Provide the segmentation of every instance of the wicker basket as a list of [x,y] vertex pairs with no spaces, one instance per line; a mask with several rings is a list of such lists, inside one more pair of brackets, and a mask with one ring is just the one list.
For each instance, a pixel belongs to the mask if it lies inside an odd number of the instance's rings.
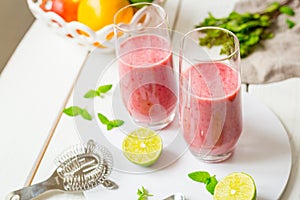
[[[114,49],[113,34],[113,24],[108,25],[97,31],[93,30],[87,26],[77,21],[67,22],[61,17],[57,14],[53,12],[45,12],[40,8],[41,0],[27,0],[28,7],[36,18],[40,19],[46,23],[53,29],[60,34],[75,41],[79,44],[87,47],[90,49],[100,48],[105,52],[109,52]],[[160,0],[153,2],[163,5],[164,1]],[[135,17],[137,13],[133,16]]]

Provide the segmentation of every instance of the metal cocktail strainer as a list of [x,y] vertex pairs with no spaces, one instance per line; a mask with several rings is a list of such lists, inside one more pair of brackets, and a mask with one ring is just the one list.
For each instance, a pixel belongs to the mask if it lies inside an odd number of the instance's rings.
[[107,178],[111,172],[113,163],[112,156],[110,152],[104,147],[96,144],[93,140],[89,140],[87,145],[77,145],[66,151],[59,156],[56,160],[58,167],[54,172],[48,179],[44,181],[31,186],[25,187],[19,190],[10,193],[6,199],[9,200],[28,200],[38,196],[50,190],[75,191],[84,191],[95,187],[101,185],[108,189],[114,189],[118,188],[117,184]]

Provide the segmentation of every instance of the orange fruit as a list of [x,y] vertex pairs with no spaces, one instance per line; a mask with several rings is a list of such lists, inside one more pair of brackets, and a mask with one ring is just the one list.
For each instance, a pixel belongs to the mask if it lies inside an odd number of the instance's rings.
[[43,10],[47,12],[50,11],[54,12],[60,16],[66,21],[68,22],[77,20],[77,11],[79,3],[80,0],[43,0],[40,6]]
[[[128,5],[130,4],[128,0],[111,0],[113,1],[107,0],[81,0],[78,9],[78,21],[86,25],[95,31],[96,31],[107,25],[112,24],[113,24],[114,16],[117,11],[123,7]],[[134,13],[132,8],[128,8],[126,14],[121,17],[118,21],[121,22],[125,23],[129,23]]]

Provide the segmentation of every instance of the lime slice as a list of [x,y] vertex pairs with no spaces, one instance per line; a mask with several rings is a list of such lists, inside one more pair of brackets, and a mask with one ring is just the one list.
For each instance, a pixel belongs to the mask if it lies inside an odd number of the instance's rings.
[[158,159],[162,151],[162,140],[160,136],[153,131],[149,129],[145,128],[140,128],[136,130],[127,135],[123,141],[122,147],[123,153],[128,160],[136,164],[143,166],[149,166],[155,163]]
[[256,198],[256,188],[255,183],[252,177],[249,175],[245,173],[237,172],[239,173],[233,173],[225,177],[220,181],[218,183],[215,188],[214,193],[214,200],[237,200],[235,199],[242,200],[255,200]]

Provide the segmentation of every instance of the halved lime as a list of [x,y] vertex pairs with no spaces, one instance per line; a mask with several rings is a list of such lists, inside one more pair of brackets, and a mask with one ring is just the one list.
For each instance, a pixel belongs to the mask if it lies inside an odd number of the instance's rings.
[[255,200],[256,198],[256,188],[255,183],[252,177],[249,175],[245,173],[241,172],[237,172],[229,175],[225,177],[220,181],[218,183],[215,188],[214,193],[214,200]]
[[128,160],[136,164],[143,166],[149,166],[155,163],[158,159],[161,154],[162,150],[162,141],[161,137],[152,130],[145,128],[140,128],[136,130],[127,135],[123,141],[122,147],[123,153]]

